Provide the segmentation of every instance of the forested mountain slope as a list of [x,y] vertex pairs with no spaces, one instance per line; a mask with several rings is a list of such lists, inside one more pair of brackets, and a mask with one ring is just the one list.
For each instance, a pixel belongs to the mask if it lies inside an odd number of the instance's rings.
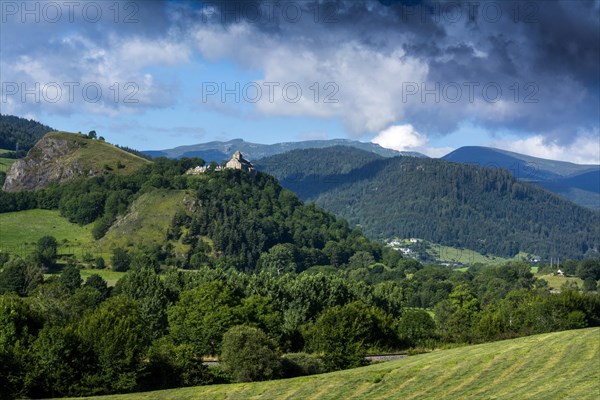
[[510,171],[514,177],[520,180],[535,183],[577,204],[600,211],[600,165],[586,165],[554,160],[544,159],[507,151],[493,148],[474,146],[464,146],[444,156],[444,160],[463,163],[491,168],[501,168]]
[[588,252],[595,252],[600,242],[600,217],[597,213],[578,206],[536,186],[519,181],[506,170],[486,168],[447,162],[443,160],[405,157],[375,159],[357,150],[339,147],[331,149],[316,149],[292,152],[260,160],[257,164],[258,168],[277,177],[284,186],[296,192],[302,199],[312,201],[346,219],[353,225],[360,227],[370,238],[383,239],[393,237],[418,237],[449,246],[470,248],[480,252],[512,257],[521,251],[548,257],[581,257]]

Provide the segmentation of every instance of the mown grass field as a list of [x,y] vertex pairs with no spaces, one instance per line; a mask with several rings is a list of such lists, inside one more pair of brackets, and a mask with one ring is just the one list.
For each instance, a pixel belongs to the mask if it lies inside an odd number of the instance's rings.
[[547,281],[550,289],[556,290],[560,290],[562,285],[568,281],[571,283],[576,283],[580,290],[583,286],[583,280],[577,277],[572,277],[570,276],[566,277],[556,276],[552,274],[535,274],[536,278],[543,279]]
[[57,240],[59,245],[59,254],[72,253],[79,257],[92,246],[91,225],[83,226],[71,223],[65,218],[60,216],[59,211],[55,210],[32,209],[18,212],[0,213],[0,250],[16,255],[24,256],[35,248],[37,240],[46,235],[54,236]]
[[461,249],[433,244],[428,253],[432,255],[437,261],[444,262],[466,264],[471,264],[480,263],[485,265],[494,264],[500,264],[509,261],[509,259],[504,258],[491,255],[487,256],[481,254],[473,250],[465,249]]
[[114,399],[174,399],[220,399],[237,400],[260,399],[332,399],[544,399],[597,399],[600,395],[600,328],[586,329],[538,335],[511,340],[439,351],[360,368],[315,376],[265,382],[197,387],[102,397],[107,400]]

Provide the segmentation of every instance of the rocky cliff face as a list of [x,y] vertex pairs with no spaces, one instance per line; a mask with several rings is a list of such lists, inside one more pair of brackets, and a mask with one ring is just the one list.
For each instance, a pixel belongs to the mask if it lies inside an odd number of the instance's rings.
[[15,192],[23,190],[38,190],[51,183],[61,183],[79,177],[87,177],[96,175],[98,171],[86,170],[76,158],[69,160],[69,156],[74,154],[80,146],[78,142],[55,136],[49,134],[43,137],[29,152],[26,158],[16,161],[9,169],[2,189],[7,192]]

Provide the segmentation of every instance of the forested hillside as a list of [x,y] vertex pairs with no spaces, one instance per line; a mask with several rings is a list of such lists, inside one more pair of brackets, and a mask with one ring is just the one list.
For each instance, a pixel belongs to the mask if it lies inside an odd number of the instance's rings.
[[443,157],[445,161],[457,162],[491,168],[502,168],[508,170],[516,178],[520,180],[534,183],[575,203],[596,210],[600,210],[600,165],[586,165],[554,160],[544,159],[493,148],[474,146],[464,146]]
[[[54,184],[37,192],[25,191],[13,193],[0,192],[0,213],[38,208],[57,209],[72,222],[83,224],[95,223],[93,233],[96,239],[102,238],[120,215],[124,216],[137,198],[156,190],[188,190],[191,194],[171,221],[166,221],[165,236],[157,238],[159,242],[170,242],[186,245],[188,251],[179,262],[183,265],[196,267],[217,265],[231,267],[241,270],[276,269],[299,271],[314,265],[342,265],[358,250],[371,251],[377,260],[381,260],[384,251],[398,258],[394,251],[365,239],[359,231],[352,232],[346,222],[312,205],[303,205],[293,193],[282,188],[273,177],[265,174],[252,175],[233,170],[215,171],[199,176],[183,175],[187,169],[204,162],[198,159],[162,160],[140,166],[138,170],[129,175],[108,174],[58,185]],[[135,210],[135,214],[156,212],[161,202],[145,205],[152,208]],[[132,242],[133,234],[129,238],[129,247],[141,244]]]
[[331,149],[316,149],[291,152],[260,160],[257,164],[258,168],[277,177],[284,186],[295,192],[304,200],[311,201],[345,218],[375,240],[396,237],[418,237],[448,246],[469,248],[482,253],[511,257],[522,251],[546,257],[581,257],[588,253],[595,254],[600,242],[600,216],[596,213],[578,206],[538,187],[517,180],[507,171],[452,163],[441,160],[404,157],[377,159],[358,150],[340,147]]
[[13,150],[19,150],[25,152],[32,148],[39,139],[45,134],[53,129],[36,121],[9,115],[4,115],[0,114],[0,149]]

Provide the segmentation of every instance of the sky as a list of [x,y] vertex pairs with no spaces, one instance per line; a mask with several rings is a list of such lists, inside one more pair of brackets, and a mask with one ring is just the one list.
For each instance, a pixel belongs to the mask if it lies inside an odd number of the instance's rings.
[[111,142],[143,150],[172,148],[181,145],[239,138],[257,143],[342,138],[374,142],[386,147],[440,157],[458,147],[472,145],[496,147],[540,157],[600,165],[600,0],[532,1],[331,0],[113,1],[1,1],[0,46],[1,112],[38,120],[58,130],[86,132],[93,129]]

